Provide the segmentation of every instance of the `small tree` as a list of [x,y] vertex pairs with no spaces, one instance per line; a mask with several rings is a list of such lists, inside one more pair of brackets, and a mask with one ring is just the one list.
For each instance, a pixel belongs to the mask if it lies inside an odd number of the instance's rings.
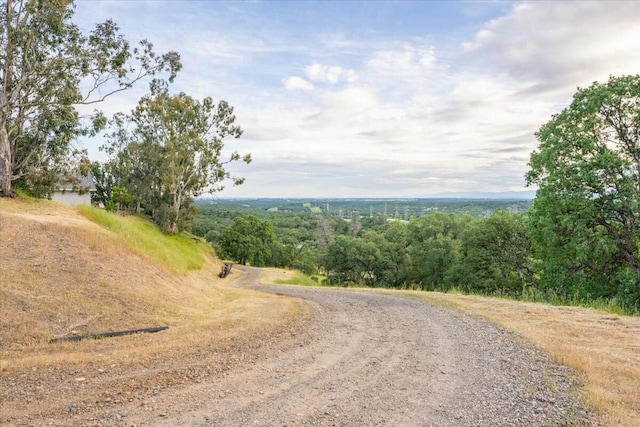
[[131,196],[125,188],[117,187],[112,187],[112,193],[110,201],[108,208],[113,207],[119,211],[129,210],[129,205],[131,202]]
[[271,246],[275,239],[272,227],[270,222],[263,220],[253,215],[249,215],[235,218],[233,223],[223,229],[216,238],[216,244],[222,251],[221,257],[229,258],[244,265],[248,263],[255,266],[263,266],[271,254]]

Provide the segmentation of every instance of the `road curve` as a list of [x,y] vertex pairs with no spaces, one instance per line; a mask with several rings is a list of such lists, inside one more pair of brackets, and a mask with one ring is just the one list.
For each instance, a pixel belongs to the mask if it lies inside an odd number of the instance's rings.
[[285,286],[256,286],[260,271],[247,268],[235,285],[304,299],[314,306],[319,315],[308,331],[301,332],[295,346],[275,351],[271,356],[227,373],[213,382],[188,387],[171,396],[159,397],[154,404],[159,407],[170,404],[173,409],[152,420],[143,413],[131,413],[126,422],[159,425],[230,426],[511,426],[590,425],[587,412],[574,393],[576,385],[570,370],[555,363],[532,346],[496,326],[465,314],[406,298],[347,290]]

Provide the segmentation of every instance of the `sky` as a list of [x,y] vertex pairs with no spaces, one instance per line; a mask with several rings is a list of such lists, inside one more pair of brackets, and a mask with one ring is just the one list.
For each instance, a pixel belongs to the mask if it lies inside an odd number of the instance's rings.
[[[179,51],[184,66],[170,89],[200,99],[208,96],[231,104],[244,136],[226,141],[225,150],[252,154],[252,164],[232,163],[228,168],[233,175],[247,178],[241,187],[229,183],[218,197],[334,198],[343,197],[413,198],[418,197],[511,195],[536,189],[527,187],[524,177],[531,152],[539,146],[534,133],[555,114],[568,106],[576,89],[590,86],[594,81],[605,82],[610,75],[640,74],[640,2],[636,1],[277,1],[130,1],[77,0],[74,20],[86,33],[97,23],[112,18],[131,43],[148,38],[158,52]],[[99,105],[107,114],[130,111],[148,90],[146,82]],[[81,142],[93,160],[106,161],[105,154],[97,149],[104,141],[99,138]]]

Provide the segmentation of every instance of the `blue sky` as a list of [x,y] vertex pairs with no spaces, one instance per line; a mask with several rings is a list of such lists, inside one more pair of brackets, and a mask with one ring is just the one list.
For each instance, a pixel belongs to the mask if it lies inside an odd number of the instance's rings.
[[[615,75],[640,73],[640,1],[534,1],[530,2],[380,1],[281,1],[224,2],[220,1],[121,1],[78,0],[74,21],[88,32],[95,23],[112,18],[131,42],[149,38],[159,52],[178,50],[184,66],[171,90],[202,99],[207,96],[228,101],[235,109],[238,122],[244,130],[242,138],[226,142],[230,151],[251,152],[254,160],[250,165],[232,165],[232,172],[247,179],[239,188],[228,185],[219,197],[427,197],[445,193],[466,195],[523,191],[529,155],[538,146],[534,132],[569,103],[576,89]],[[108,113],[131,110],[148,88],[143,84],[100,105]],[[97,148],[103,140],[83,141],[93,159],[106,160]]]

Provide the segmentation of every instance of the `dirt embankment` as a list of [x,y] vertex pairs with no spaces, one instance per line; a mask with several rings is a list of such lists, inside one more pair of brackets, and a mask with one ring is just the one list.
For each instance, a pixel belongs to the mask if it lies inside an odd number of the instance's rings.
[[[305,319],[305,305],[298,301],[229,286],[237,272],[226,280],[217,279],[220,263],[209,256],[201,270],[175,275],[141,255],[129,251],[117,235],[89,221],[73,209],[47,201],[2,200],[0,204],[0,425],[42,425],[53,419],[54,425],[82,425],[81,419],[94,418],[96,424],[104,423],[105,411],[141,401],[161,391],[217,377],[272,341],[279,341]],[[91,334],[167,325],[168,330],[155,334],[142,334],[109,339],[49,344],[49,339],[74,334]]]

